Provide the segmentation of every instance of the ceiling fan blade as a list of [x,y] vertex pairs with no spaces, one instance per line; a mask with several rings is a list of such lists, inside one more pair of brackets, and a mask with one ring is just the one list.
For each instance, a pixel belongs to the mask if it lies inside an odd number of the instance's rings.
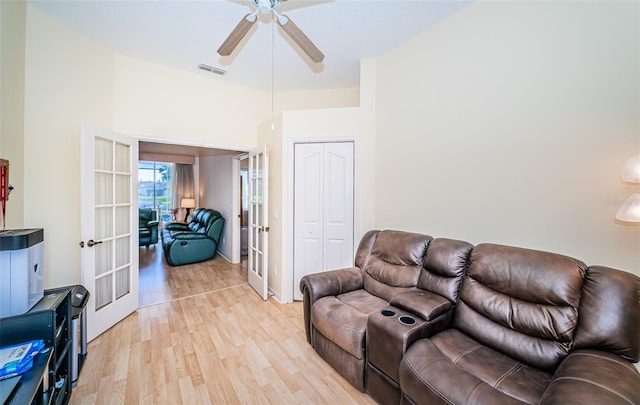
[[246,18],[253,14],[248,14],[244,16],[234,29],[229,35],[217,51],[221,56],[227,56],[231,54],[253,25],[257,19],[253,19],[253,21],[250,21]]
[[284,24],[280,24],[282,28],[292,39],[309,57],[313,62],[318,63],[322,62],[325,56],[306,35],[302,31],[288,16],[284,16],[287,20]]

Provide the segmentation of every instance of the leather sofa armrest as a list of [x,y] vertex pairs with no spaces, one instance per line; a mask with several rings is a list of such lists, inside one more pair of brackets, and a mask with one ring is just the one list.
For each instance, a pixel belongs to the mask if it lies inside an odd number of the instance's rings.
[[632,363],[612,353],[594,350],[580,350],[572,353],[564,359],[558,368],[539,403],[543,405],[577,403],[610,404],[617,403],[640,404],[640,375]]
[[316,300],[325,296],[333,296],[363,288],[363,279],[361,269],[356,267],[341,269],[306,275],[301,279],[300,286],[301,291],[306,297],[307,291],[312,303]]
[[165,225],[164,229],[168,230],[177,231],[191,231],[191,230],[187,224],[177,223],[170,223],[166,225]]
[[453,309],[453,304],[446,298],[434,293],[427,291],[418,289],[408,291],[394,296],[390,302],[390,305],[409,312],[420,317],[426,321],[431,321]]
[[151,227],[159,225],[159,221],[155,220],[150,220],[152,221],[148,221],[147,224],[148,227]]
[[359,289],[363,288],[363,281],[362,270],[357,267],[353,267],[306,275],[300,280],[300,290],[303,295],[303,302],[305,329],[308,342],[311,343],[311,308],[314,302],[319,299],[326,296],[334,296]]

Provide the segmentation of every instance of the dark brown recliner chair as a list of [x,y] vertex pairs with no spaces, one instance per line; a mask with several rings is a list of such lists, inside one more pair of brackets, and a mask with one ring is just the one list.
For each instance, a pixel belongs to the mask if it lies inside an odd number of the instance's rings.
[[356,253],[355,267],[303,276],[300,284],[303,295],[307,338],[319,355],[353,385],[361,391],[365,391],[365,371],[366,367],[365,332],[369,315],[386,307],[394,295],[416,287],[420,273],[422,260],[425,251],[432,238],[428,236],[394,231],[370,231],[363,237]]
[[[404,314],[420,314],[421,323],[411,328],[412,332],[400,338],[399,345],[405,345],[414,340],[431,334],[449,323],[454,303],[465,266],[465,258],[473,247],[465,242],[443,239],[432,240],[431,236],[395,231],[370,231],[363,237],[356,254],[355,267],[308,275],[301,280],[300,287],[304,298],[305,326],[308,340],[321,357],[358,389],[364,392],[366,378],[382,378],[386,371],[392,369],[397,382],[397,370],[404,349],[400,348],[389,357],[378,357],[376,366],[366,367],[369,363],[367,347],[369,343],[368,329],[376,327],[370,321],[372,315],[390,307]],[[429,244],[435,244],[434,254],[423,264]],[[385,344],[379,341],[372,344]]]

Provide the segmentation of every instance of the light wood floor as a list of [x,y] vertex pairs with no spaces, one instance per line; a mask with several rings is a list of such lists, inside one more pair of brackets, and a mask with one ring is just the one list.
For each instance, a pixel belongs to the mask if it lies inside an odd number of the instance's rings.
[[246,257],[241,264],[232,265],[220,255],[216,255],[213,259],[204,262],[179,266],[169,266],[164,259],[161,244],[159,243],[151,247],[139,249],[140,266],[139,277],[139,307],[164,302],[247,283],[246,262]]
[[[264,301],[246,284],[247,272],[241,266],[228,264],[222,257],[197,265],[167,267],[161,287],[151,288],[144,306],[88,344],[88,356],[71,399],[72,404],[376,404],[373,400],[350,385],[318,356],[306,341],[303,322],[302,303],[280,304],[273,300]],[[158,244],[156,255],[162,255]],[[162,280],[161,275],[149,276]],[[143,286],[141,271],[141,292]]]

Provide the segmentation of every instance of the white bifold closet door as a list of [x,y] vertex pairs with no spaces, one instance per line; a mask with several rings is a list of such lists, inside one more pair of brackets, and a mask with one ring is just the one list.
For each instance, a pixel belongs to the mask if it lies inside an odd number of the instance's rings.
[[294,150],[294,300],[301,300],[302,296],[299,289],[299,282],[304,275],[329,270],[352,266],[354,250],[354,142],[334,142],[332,143],[296,143]]

